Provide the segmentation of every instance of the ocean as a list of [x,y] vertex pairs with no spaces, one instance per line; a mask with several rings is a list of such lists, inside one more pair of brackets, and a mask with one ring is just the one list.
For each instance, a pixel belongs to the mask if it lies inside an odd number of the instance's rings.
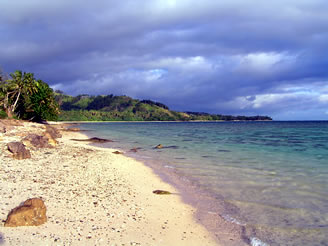
[[[215,220],[222,219],[240,228],[241,237],[251,245],[328,245],[328,122],[320,121],[299,121],[291,122],[269,121],[267,122],[129,122],[83,123],[79,126],[87,135],[113,139],[114,143],[109,143],[104,146],[122,150],[129,156],[142,161],[151,167],[165,180],[177,186],[181,193],[188,194],[183,198],[198,208],[198,219],[220,237],[220,229]],[[159,144],[165,147],[161,149],[153,148]],[[129,150],[133,148],[137,148],[137,153]]]

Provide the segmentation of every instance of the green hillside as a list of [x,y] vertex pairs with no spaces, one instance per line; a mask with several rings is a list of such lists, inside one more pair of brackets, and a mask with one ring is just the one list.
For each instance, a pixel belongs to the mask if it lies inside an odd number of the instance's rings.
[[149,100],[139,100],[126,96],[113,96],[115,95],[98,96],[80,95],[75,97],[66,95],[59,91],[55,92],[55,98],[60,106],[61,110],[59,117],[59,121],[179,121],[202,120],[273,120],[269,117],[263,116],[255,116],[251,117],[222,115],[213,115],[205,113],[191,112],[178,112],[170,110],[166,105]]

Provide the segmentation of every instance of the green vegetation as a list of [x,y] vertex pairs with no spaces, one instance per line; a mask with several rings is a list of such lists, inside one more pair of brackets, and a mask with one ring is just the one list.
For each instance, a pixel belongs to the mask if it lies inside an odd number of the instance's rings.
[[201,120],[205,121],[222,120],[226,121],[239,120],[273,120],[269,117],[265,116],[255,116],[249,117],[245,116],[215,115],[206,113],[192,112],[178,112],[170,110],[167,106],[161,103],[148,100],[142,100],[142,101],[125,96],[116,96],[112,95],[100,96],[79,95],[75,97],[66,95],[60,91],[56,91],[55,96],[56,100],[60,106],[61,112],[59,116],[59,120],[64,121],[182,121]]
[[59,120],[70,121],[72,120],[77,121],[164,121],[187,120],[190,118],[183,113],[171,111],[163,104],[147,100],[141,101],[125,96],[115,96],[111,95],[103,96],[96,96],[80,95],[75,97],[64,95],[61,91],[56,91],[55,97],[61,108],[61,112],[59,116]]
[[16,118],[20,119],[31,120],[39,122],[43,120],[56,120],[59,113],[59,108],[57,103],[55,100],[53,90],[46,83],[41,80],[36,80],[33,73],[24,73],[20,71],[16,71],[15,73],[10,74],[10,78],[7,78],[0,72],[0,117]]
[[4,119],[8,117],[7,116],[6,112],[0,109],[0,119]]

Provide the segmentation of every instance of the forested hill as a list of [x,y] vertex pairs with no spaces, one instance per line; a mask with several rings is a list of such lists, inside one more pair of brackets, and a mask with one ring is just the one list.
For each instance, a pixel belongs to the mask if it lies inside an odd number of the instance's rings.
[[213,120],[224,120],[228,121],[237,120],[273,120],[269,117],[265,116],[253,116],[249,117],[243,116],[219,115],[195,112],[178,112],[170,110],[167,106],[161,103],[148,100],[139,100],[131,98],[127,96],[115,96],[111,95],[103,96],[98,96],[80,95],[75,97],[66,95],[59,91],[56,91],[55,98],[61,108],[61,112],[59,116],[59,120],[64,121],[179,121],[202,120],[208,121]]

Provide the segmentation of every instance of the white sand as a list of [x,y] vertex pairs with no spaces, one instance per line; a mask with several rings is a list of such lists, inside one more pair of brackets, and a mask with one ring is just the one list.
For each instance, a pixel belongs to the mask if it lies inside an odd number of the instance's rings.
[[[164,182],[147,167],[142,163],[122,155],[114,155],[112,149],[104,149],[88,145],[84,142],[74,142],[70,138],[87,138],[81,133],[64,132],[56,148],[31,150],[32,159],[23,160],[14,160],[7,150],[6,143],[19,140],[28,132],[39,132],[43,126],[30,123],[24,123],[24,127],[18,127],[13,131],[0,135],[0,194],[1,198],[0,217],[2,221],[0,228],[0,244],[7,245],[179,245],[218,245],[213,238],[204,227],[196,222],[193,217],[194,208],[182,202],[180,195],[156,195],[151,192],[156,189],[167,190],[173,193],[177,192],[172,186]],[[27,199],[34,197],[42,197],[47,207],[48,222],[38,227],[19,227],[13,228],[3,227],[3,223],[11,209]]]

